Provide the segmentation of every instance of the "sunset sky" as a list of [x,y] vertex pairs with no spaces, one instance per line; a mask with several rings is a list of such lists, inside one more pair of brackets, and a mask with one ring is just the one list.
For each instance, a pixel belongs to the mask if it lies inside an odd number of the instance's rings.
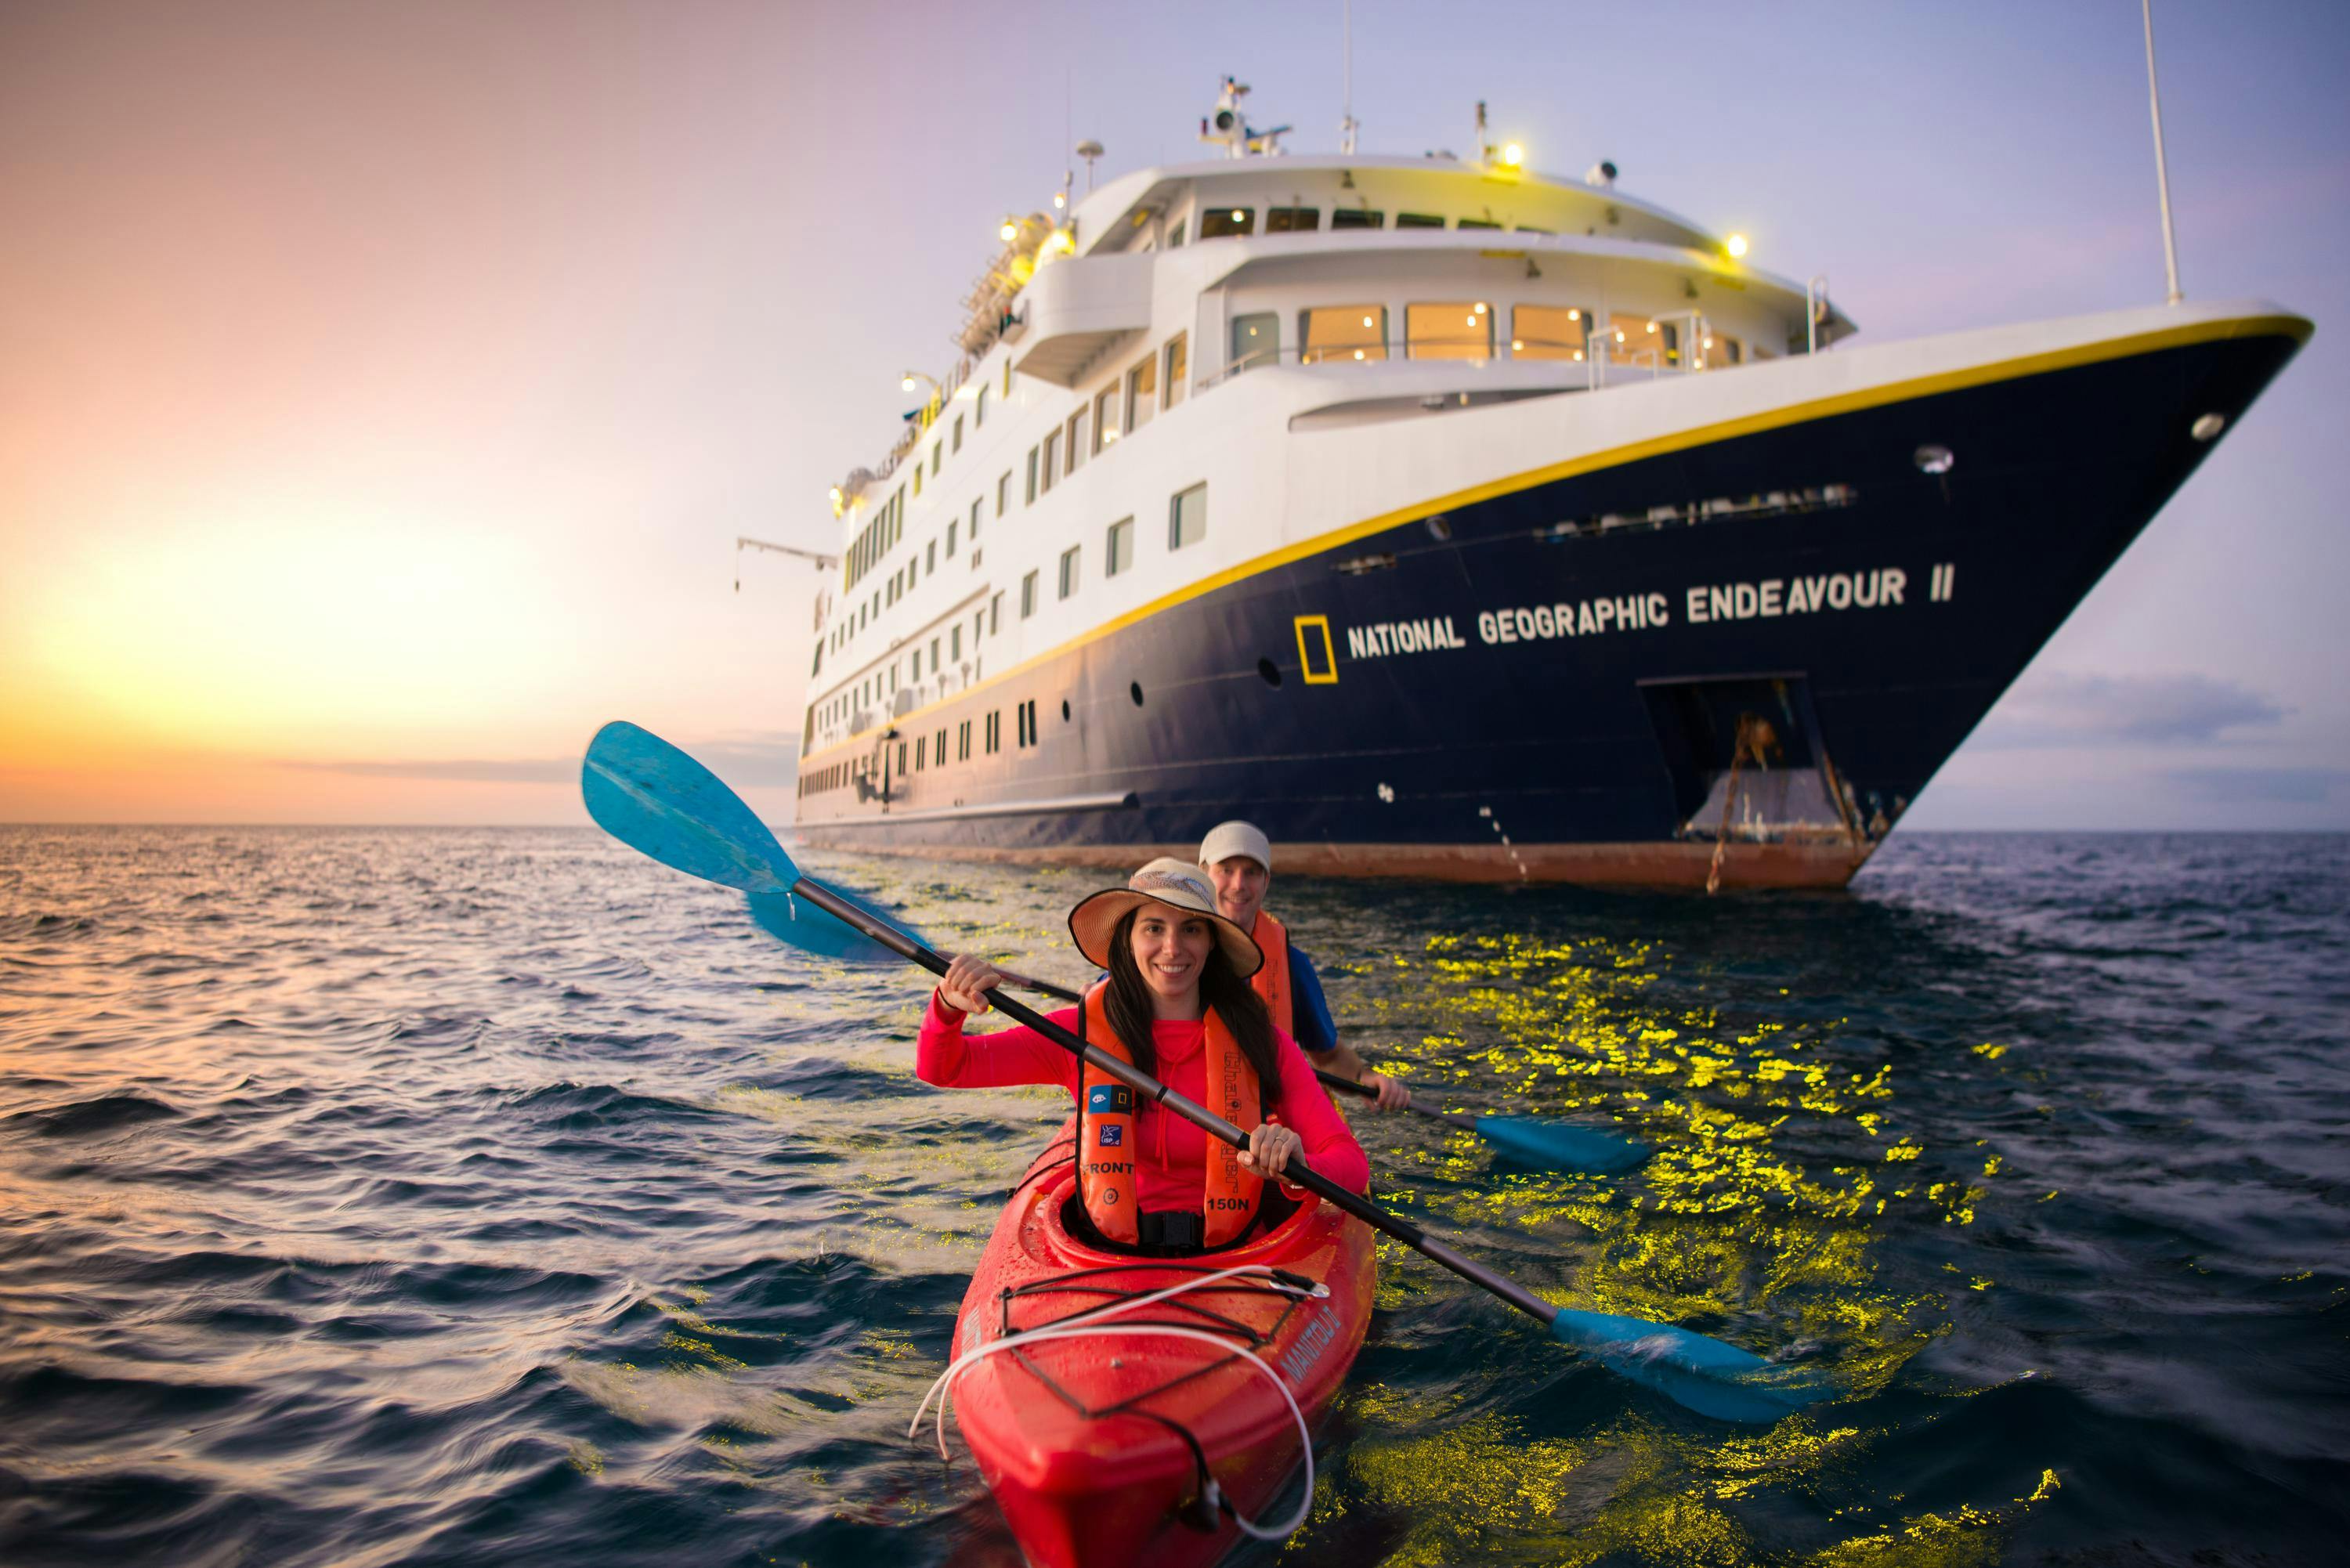
[[[1340,5],[253,3],[0,6],[0,821],[580,823],[576,759],[599,722],[627,715],[705,754],[775,817],[785,816],[817,576],[801,562],[747,556],[733,592],[737,533],[829,548],[826,486],[889,447],[907,366],[945,375],[961,298],[1006,210],[1045,206],[1079,138],[1107,144],[1101,175],[1201,155],[1195,126],[1230,70],[1299,151],[1334,149],[1341,107]],[[1796,278],[1825,270],[1867,341],[2160,301],[2163,273],[2137,0],[1948,6],[1427,5],[1355,5],[1355,108],[1368,152],[1469,147],[1474,101],[1545,171],[1616,159],[1627,192],[1752,239],[1756,265]],[[1909,816],[1917,826],[2350,826],[2342,451],[2350,399],[2350,7],[2156,5],[2182,275],[2193,299],[2270,298],[2318,322],[2317,337],[2071,622]]]

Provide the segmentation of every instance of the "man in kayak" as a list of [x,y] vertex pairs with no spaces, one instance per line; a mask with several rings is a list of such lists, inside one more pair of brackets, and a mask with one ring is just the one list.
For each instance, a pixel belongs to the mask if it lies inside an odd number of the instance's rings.
[[1371,1069],[1352,1048],[1339,1040],[1311,958],[1289,941],[1284,926],[1261,908],[1272,877],[1268,837],[1252,823],[1232,819],[1211,828],[1200,847],[1199,863],[1214,885],[1217,912],[1252,936],[1266,959],[1251,982],[1278,1027],[1294,1036],[1317,1068],[1377,1090],[1376,1109],[1393,1112],[1409,1107],[1411,1096],[1402,1084]]
[[1149,1256],[1185,1256],[1233,1245],[1284,1219],[1306,1194],[1266,1188],[1300,1154],[1320,1173],[1357,1192],[1368,1189],[1367,1159],[1292,1038],[1277,1027],[1248,981],[1264,958],[1244,930],[1218,915],[1207,880],[1179,862],[1159,861],[1136,873],[1126,887],[1094,894],[1072,910],[1068,924],[1083,956],[1107,972],[1079,1007],[1051,1014],[1051,1020],[1250,1130],[1248,1148],[1235,1151],[1025,1027],[966,1038],[963,1019],[989,1006],[985,994],[1004,978],[993,966],[968,953],[955,959],[934,993],[918,1038],[917,1075],[940,1087],[1060,1084],[1076,1101],[1079,1212],[1102,1241]]

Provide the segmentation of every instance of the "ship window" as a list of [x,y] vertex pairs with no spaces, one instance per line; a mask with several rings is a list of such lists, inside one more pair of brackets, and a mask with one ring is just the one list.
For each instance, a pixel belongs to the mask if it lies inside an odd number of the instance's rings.
[[938,766],[945,766],[948,761],[948,731],[942,725],[935,733],[932,754]]
[[971,721],[965,720],[961,722],[958,728],[957,761],[967,761],[971,755],[972,728]]
[[[924,570],[935,573],[937,564],[939,541],[935,538],[927,545],[925,555]],[[948,555],[951,557],[952,552],[951,539],[953,524],[950,524]]]
[[1112,578],[1133,565],[1134,519],[1129,517],[1113,524],[1107,530],[1106,541],[1105,576]]
[[962,655],[962,626],[958,623],[949,628],[948,639],[948,649],[950,661],[961,661]]
[[1081,404],[1066,423],[1065,442],[1066,472],[1073,474],[1080,468],[1088,451],[1087,436],[1090,412],[1089,406]]
[[1636,365],[1659,369],[1678,362],[1678,332],[1674,324],[1642,316],[1617,313],[1610,316],[1605,332],[1609,364]]
[[1003,395],[1008,398],[1011,394],[1012,389],[1014,368],[1008,353],[1003,366]]
[[1138,430],[1149,422],[1155,413],[1158,361],[1156,356],[1146,358],[1128,370],[1125,382],[1126,397],[1124,429],[1129,432]]
[[1094,403],[1094,452],[1097,452],[1116,442],[1121,435],[1118,421],[1119,389],[1114,380],[1111,385],[1097,395]]
[[1079,584],[1081,546],[1073,546],[1061,554],[1058,566],[1058,598],[1064,600],[1073,596]]
[[1440,229],[1446,226],[1442,216],[1434,214],[1403,213],[1398,214],[1395,226],[1399,229],[1410,228],[1432,228]]
[[962,416],[958,415],[953,422],[951,433],[951,451],[958,453],[962,443],[964,421]]
[[1042,474],[1040,491],[1048,493],[1060,477],[1060,449],[1061,431],[1055,430],[1047,435],[1042,444]]
[[[1010,486],[1013,474],[1008,471],[999,477],[996,496],[996,514],[1000,519],[1008,513]],[[975,539],[978,535],[978,509],[975,502],[972,519],[972,535]]]
[[1035,700],[1031,700],[1018,705],[1015,710],[1017,723],[1017,744],[1023,748],[1032,747],[1037,743],[1037,728]]
[[1021,585],[1020,615],[1023,619],[1033,617],[1037,607],[1038,572],[1031,571],[1023,577]]
[[1178,332],[1168,341],[1164,353],[1163,389],[1161,401],[1163,410],[1171,410],[1182,400],[1188,390],[1188,332]]
[[914,745],[914,769],[917,773],[925,770],[928,735],[917,736]]
[[1273,313],[1256,313],[1236,317],[1232,323],[1231,367],[1233,373],[1271,365],[1276,362],[1278,351],[1278,317]]
[[911,471],[912,491],[914,497],[919,498],[922,492],[924,477],[924,470],[918,458]]
[[1519,305],[1512,310],[1512,354],[1516,358],[1534,360],[1580,360],[1583,357],[1586,333],[1590,318],[1588,312],[1575,306]]
[[[948,526],[945,536],[945,555],[950,560],[955,556],[959,523],[951,523]],[[974,503],[974,514],[977,508]]]
[[907,764],[908,743],[900,740],[898,746],[897,771],[901,776],[908,771]]
[[1406,306],[1407,358],[1416,359],[1489,360],[1492,356],[1492,313],[1490,305],[1482,300],[1453,303],[1415,304]]
[[1206,485],[1203,482],[1176,494],[1170,499],[1169,546],[1172,551],[1199,542],[1204,538],[1206,522]]
[[1179,248],[1184,244],[1186,237],[1186,222],[1179,219],[1170,230],[1167,244],[1168,249]]
[[1000,621],[1003,595],[999,591],[991,597],[988,613],[988,632],[990,636],[997,635],[1000,631]]
[[983,427],[989,391],[987,384],[983,381],[977,386],[975,403],[972,419],[974,428]]
[[1000,722],[1001,715],[1000,711],[992,711],[984,716],[984,750],[987,754],[995,754],[1000,749]]
[[1320,211],[1317,207],[1271,207],[1266,210],[1266,233],[1274,233],[1314,231],[1319,229]]
[[1331,227],[1335,230],[1347,229],[1378,229],[1383,227],[1385,216],[1383,212],[1359,208],[1336,207],[1333,209]]
[[1529,225],[1519,224],[1514,226],[1514,232],[1547,236],[1556,234],[1555,230]]
[[1495,221],[1463,218],[1458,221],[1456,227],[1461,230],[1499,230],[1503,226]]
[[1742,364],[1743,360],[1743,348],[1740,340],[1733,337],[1717,333],[1703,340],[1703,362],[1711,369]]
[[1232,236],[1246,236],[1253,232],[1254,209],[1242,207],[1217,207],[1202,211],[1199,236],[1203,240]]
[[1348,363],[1379,361],[1387,358],[1387,310],[1383,305],[1320,306],[1300,312],[1301,363],[1309,365],[1329,361]]
[[1035,502],[1038,493],[1039,465],[1039,448],[1032,447],[1027,456],[1026,470],[1025,504],[1032,504]]

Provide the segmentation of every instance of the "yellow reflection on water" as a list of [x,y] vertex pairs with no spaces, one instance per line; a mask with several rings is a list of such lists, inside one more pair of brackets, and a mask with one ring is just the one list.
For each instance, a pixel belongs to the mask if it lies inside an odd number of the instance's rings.
[[[1936,1149],[1905,1126],[1897,1066],[1838,1046],[1838,1023],[1725,1017],[1667,997],[1668,954],[1652,942],[1552,944],[1503,935],[1431,940],[1417,982],[1398,986],[1383,962],[1366,1033],[1419,1042],[1418,1053],[1383,1065],[1447,1108],[1608,1117],[1656,1150],[1641,1173],[1614,1181],[1497,1166],[1472,1134],[1430,1141],[1368,1122],[1379,1189],[1491,1250],[1571,1259],[1564,1283],[1541,1293],[1564,1303],[1680,1324],[1828,1371],[1835,1399],[1762,1430],[1625,1418],[1586,1436],[1534,1436],[1497,1413],[1458,1421],[1447,1398],[1419,1399],[1378,1386],[1350,1392],[1348,1412],[1367,1434],[1349,1450],[1299,1555],[1363,1507],[1405,1535],[1392,1563],[1501,1560],[1577,1564],[1603,1559],[1697,1564],[1755,1560],[1957,1564],[1997,1558],[2019,1512],[2054,1490],[2053,1472],[2029,1498],[1905,1517],[1896,1499],[1836,1511],[1830,1528],[1849,1532],[1825,1549],[1755,1541],[1740,1519],[1740,1504],[1776,1495],[1814,1514],[1825,1482],[1842,1495],[1884,1431],[1866,1429],[1846,1415],[1948,1326],[1940,1296],[1887,1283],[1880,1255],[1892,1225],[1970,1224],[2001,1164],[1977,1147]],[[1378,1306],[1392,1315],[1453,1286],[1405,1260],[1384,1258]],[[1473,1091],[1467,1105],[1444,1097],[1451,1085]],[[2004,1048],[1976,1046],[1987,1071]]]

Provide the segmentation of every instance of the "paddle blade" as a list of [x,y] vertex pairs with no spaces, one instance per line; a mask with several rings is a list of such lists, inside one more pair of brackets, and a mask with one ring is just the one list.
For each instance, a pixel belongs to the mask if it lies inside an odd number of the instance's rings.
[[1620,1375],[1662,1393],[1700,1414],[1731,1421],[1768,1423],[1824,1396],[1828,1390],[1742,1349],[1676,1326],[1611,1314],[1561,1309],[1552,1322],[1553,1334]]
[[1616,1175],[1633,1170],[1648,1159],[1648,1147],[1618,1135],[1559,1122],[1523,1116],[1489,1115],[1477,1117],[1476,1131],[1502,1155],[1520,1164],[1600,1175]]
[[696,877],[750,892],[781,892],[799,880],[799,872],[774,836],[737,794],[693,758],[642,728],[623,721],[606,724],[593,739],[582,764],[582,794],[591,818],[615,837],[661,863]]
[[[787,892],[761,892],[749,895],[752,919],[764,931],[801,951],[853,963],[897,963],[904,961],[900,955],[861,933],[838,918]],[[827,883],[827,889],[841,900],[923,946],[935,948],[936,944],[912,929],[902,918]]]

